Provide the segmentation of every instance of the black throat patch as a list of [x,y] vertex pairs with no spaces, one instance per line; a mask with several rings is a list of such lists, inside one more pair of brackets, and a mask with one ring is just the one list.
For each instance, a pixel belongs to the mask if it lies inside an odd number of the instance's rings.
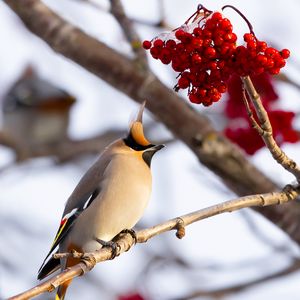
[[145,145],[141,145],[135,141],[131,133],[129,133],[127,137],[124,139],[123,140],[126,145],[131,148],[135,150],[136,151],[143,151],[152,147],[156,145],[151,144],[144,146]]

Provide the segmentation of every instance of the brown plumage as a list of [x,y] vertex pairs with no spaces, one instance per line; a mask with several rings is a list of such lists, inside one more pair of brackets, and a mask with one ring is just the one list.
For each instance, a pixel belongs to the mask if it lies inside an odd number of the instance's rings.
[[[117,140],[106,148],[95,163],[82,178],[67,202],[59,229],[52,247],[47,257],[59,246],[59,252],[67,252],[74,249],[80,252],[89,252],[97,250],[103,247],[99,241],[109,242],[124,229],[131,229],[142,216],[149,200],[151,192],[152,180],[150,167],[152,156],[164,145],[153,145],[144,137],[142,121],[144,103],[141,108],[137,119],[131,124],[128,136],[124,139]],[[62,270],[78,262],[73,259],[63,259],[55,262],[52,258],[40,268],[38,279],[42,279],[52,273],[60,266]],[[60,286],[56,299],[64,299],[66,290],[70,282]]]

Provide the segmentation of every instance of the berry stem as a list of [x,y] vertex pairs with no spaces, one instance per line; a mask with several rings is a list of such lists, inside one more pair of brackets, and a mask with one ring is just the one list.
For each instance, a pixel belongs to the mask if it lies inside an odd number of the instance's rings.
[[222,11],[226,8],[230,8],[237,12],[244,20],[246,22],[250,32],[252,34],[255,36],[256,36],[254,32],[252,24],[250,22],[242,12],[235,7],[231,5],[226,5],[222,7]]
[[199,4],[197,8],[197,12],[200,12],[202,9],[204,13],[207,14],[211,14],[212,12],[213,11],[209,10],[201,4]]
[[205,18],[208,14],[209,16],[212,12],[213,11],[209,10],[201,4],[200,3],[197,7],[197,11],[191,16],[188,19],[185,23],[186,24],[188,24],[190,20],[194,17],[193,21],[191,22],[194,22],[199,16],[199,15],[203,14]]
[[198,10],[190,16],[184,23],[184,24],[188,24],[191,19],[195,16],[197,16],[199,12],[199,10]]

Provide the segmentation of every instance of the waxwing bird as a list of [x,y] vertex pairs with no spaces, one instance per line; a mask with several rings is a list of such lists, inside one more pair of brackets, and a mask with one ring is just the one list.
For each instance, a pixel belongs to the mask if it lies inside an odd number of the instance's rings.
[[[78,263],[79,259],[69,258],[58,260],[52,257],[46,262],[47,258],[58,248],[57,252],[63,253],[75,250],[82,253],[98,250],[104,245],[125,229],[131,229],[139,220],[142,216],[150,196],[152,183],[150,166],[153,155],[165,146],[151,144],[145,137],[143,131],[142,116],[145,102],[141,107],[136,120],[132,122],[127,137],[115,141],[106,148],[95,163],[82,178],[68,200],[65,207],[59,228],[49,253],[39,271],[38,279],[42,279],[51,274],[59,268],[63,270]],[[63,300],[68,286],[71,282],[66,282],[59,287],[56,296],[56,300]]]
[[15,144],[25,153],[34,153],[39,147],[52,145],[53,146],[67,138],[67,133],[69,121],[69,115],[71,107],[75,102],[75,98],[66,92],[47,81],[39,77],[32,67],[28,66],[21,76],[13,85],[4,97],[2,105],[3,121],[3,126],[2,130],[10,137],[14,140]]

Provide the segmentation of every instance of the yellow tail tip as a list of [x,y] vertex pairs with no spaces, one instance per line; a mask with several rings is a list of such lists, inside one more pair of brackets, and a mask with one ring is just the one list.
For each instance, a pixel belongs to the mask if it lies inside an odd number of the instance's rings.
[[61,299],[58,294],[56,294],[55,299],[56,300],[61,300]]

